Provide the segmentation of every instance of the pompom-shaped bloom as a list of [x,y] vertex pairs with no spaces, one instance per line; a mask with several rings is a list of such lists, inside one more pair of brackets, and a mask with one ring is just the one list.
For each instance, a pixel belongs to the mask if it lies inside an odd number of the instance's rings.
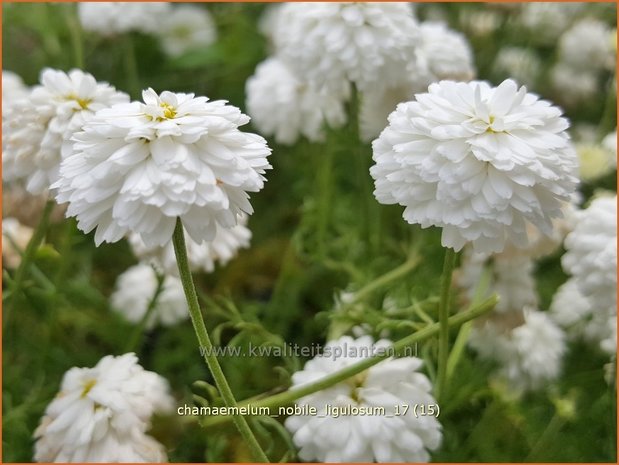
[[42,462],[157,462],[167,461],[163,447],[145,433],[150,426],[150,419],[154,413],[170,413],[175,402],[170,395],[167,381],[155,373],[146,371],[139,365],[135,354],[129,353],[118,357],[106,356],[93,368],[73,368],[65,373],[59,394],[48,406],[35,433],[35,460]]
[[616,55],[616,45],[613,50],[611,39],[611,31],[605,22],[591,18],[585,18],[576,23],[562,35],[559,41],[559,59],[571,67],[576,70],[615,69],[614,58]]
[[142,263],[130,268],[119,276],[116,283],[116,288],[110,299],[112,309],[121,314],[129,321],[133,323],[140,323],[152,305],[151,312],[146,322],[146,329],[152,329],[155,325],[170,326],[189,318],[189,312],[181,281],[177,276],[164,275],[158,276],[154,269],[150,265]]
[[276,58],[269,58],[257,66],[255,74],[246,82],[247,109],[253,123],[262,134],[275,137],[276,142],[284,144],[294,144],[301,134],[314,142],[324,141],[324,127],[325,123],[334,128],[342,126],[346,121],[345,101],[349,95],[349,84],[342,80],[342,88],[337,92],[324,88],[319,91],[315,86],[296,77],[282,61]]
[[550,314],[554,321],[566,330],[568,335],[574,338],[581,338],[593,344],[598,348],[612,356],[616,353],[616,341],[617,337],[616,324],[616,313],[601,311],[593,306],[592,300],[582,294],[575,279],[571,278],[562,285],[553,298],[550,310]]
[[106,83],[98,83],[92,75],[76,69],[67,73],[46,68],[41,75],[41,85],[34,87],[28,98],[19,100],[10,105],[6,119],[3,119],[3,133],[7,135],[3,142],[3,167],[6,171],[4,179],[27,178],[27,190],[34,194],[43,193],[58,177],[59,166],[63,157],[70,151],[70,138],[97,111],[115,104],[128,101],[128,96]]
[[519,19],[522,25],[529,30],[535,40],[542,42],[552,42],[558,38],[569,26],[574,18],[585,6],[581,3],[530,2],[522,5],[521,14]]
[[473,79],[475,75],[475,70],[471,48],[465,36],[448,28],[445,24],[437,22],[423,22],[420,27],[420,37],[419,48],[417,56],[419,61],[416,66],[427,68],[432,77],[432,81],[447,79],[466,81]]
[[616,196],[601,196],[593,200],[588,208],[577,213],[577,222],[573,231],[566,237],[565,246],[567,251],[562,258],[562,264],[565,271],[572,275],[581,294],[589,300],[594,314],[600,313],[602,321],[608,321],[609,318],[616,317],[617,295],[616,287],[617,283],[616,269],[617,265],[617,200]]
[[81,2],[77,4],[79,19],[84,30],[94,32],[104,36],[110,36],[135,31],[149,34],[157,32],[163,25],[170,12],[170,4],[165,2]]
[[225,227],[233,227],[242,213],[252,214],[248,192],[256,192],[263,188],[265,170],[270,168],[266,157],[271,153],[263,138],[255,134],[241,132],[238,128],[250,120],[236,108],[221,101],[210,101],[205,97],[196,97],[192,94],[164,92],[160,96],[150,89],[143,92],[144,101],[118,105],[99,112],[74,137],[73,153],[62,162],[57,198],[60,203],[69,202],[67,216],[77,216],[79,229],[88,232],[96,228],[95,243],[116,242],[130,232],[139,233],[147,246],[166,245],[171,239],[176,220],[180,216],[187,233],[198,243],[214,239],[217,223]]
[[[336,462],[426,462],[430,459],[428,451],[436,449],[441,441],[441,427],[435,416],[420,416],[416,418],[411,409],[404,414],[394,415],[394,410],[398,404],[415,404],[432,405],[436,403],[430,392],[432,387],[427,377],[417,371],[423,362],[414,356],[396,359],[388,359],[344,382],[300,399],[297,405],[316,407],[318,415],[290,416],[284,424],[293,434],[293,441],[300,448],[299,457],[305,461]],[[371,355],[389,350],[391,343],[385,339],[374,343],[371,337],[363,336],[357,339],[345,336],[326,345],[322,354],[307,362],[303,370],[293,375],[293,389],[326,376]],[[336,416],[326,410],[329,405],[344,411],[357,408],[372,412],[374,408],[384,408],[384,412],[373,416],[346,414]]]
[[557,97],[561,103],[567,106],[572,106],[578,103],[586,101],[594,97],[599,90],[598,85],[598,76],[593,72],[589,70],[575,70],[570,66],[563,63],[558,63],[550,70],[550,83]]
[[537,306],[538,300],[533,274],[534,264],[531,258],[525,254],[513,257],[504,257],[500,254],[490,256],[483,254],[470,253],[467,249],[469,253],[465,254],[463,263],[457,274],[456,284],[465,290],[468,302],[472,300],[476,294],[478,285],[486,267],[490,268],[490,278],[487,291],[488,296],[495,293],[499,296],[499,301],[495,308],[497,312],[503,313],[508,312],[522,312],[524,308]]
[[363,90],[375,85],[394,84],[390,80],[401,74],[401,70],[414,60],[415,48],[418,41],[418,27],[411,8],[404,3],[288,3],[278,12],[274,34],[276,50],[298,75],[318,86],[335,85],[336,90],[344,79],[351,81]]
[[164,52],[171,56],[178,56],[189,50],[212,44],[216,39],[217,34],[215,25],[208,11],[204,8],[200,6],[190,5],[181,5],[173,8],[165,17],[161,25],[158,29],[158,33]]
[[534,86],[540,73],[542,65],[538,56],[530,48],[512,47],[502,47],[497,56],[494,65],[494,71],[499,75],[503,77],[510,77],[521,84],[529,87]]
[[508,240],[521,247],[527,244],[526,221],[548,234],[552,231],[552,218],[560,217],[562,202],[567,200],[576,187],[577,158],[566,131],[568,124],[558,108],[517,86],[513,81],[507,80],[494,89],[484,82],[460,83],[445,81],[430,85],[428,93],[416,95],[416,101],[400,104],[389,117],[389,125],[373,144],[373,158],[376,163],[370,171],[375,181],[375,196],[380,203],[405,205],[404,219],[413,224],[442,227],[442,245],[459,250],[469,241],[477,252],[501,252]]
[[10,71],[4,70],[2,72],[2,115],[4,120],[6,110],[7,110],[10,103],[27,97],[29,93],[29,89],[24,83],[20,76]]
[[[199,244],[186,236],[186,242],[189,265],[192,271],[200,271],[213,272],[216,264],[225,265],[236,255],[239,249],[248,247],[252,235],[250,230],[246,227],[247,216],[243,215],[236,226],[229,228],[224,228],[218,225],[214,240]],[[160,269],[166,274],[173,275],[178,275],[178,269],[173,244],[169,243],[165,246],[147,247],[138,234],[130,234],[129,239],[132,250],[138,258],[149,261],[155,268]]]
[[616,167],[616,151],[609,150],[604,144],[588,143],[576,143],[576,148],[579,159],[579,175],[581,180],[589,182],[594,181],[612,172]]
[[504,314],[498,319],[485,321],[475,326],[470,336],[469,345],[483,358],[497,361],[500,367],[498,375],[507,381],[511,390],[518,392],[542,388],[546,384],[559,376],[562,358],[566,350],[564,333],[549,317],[546,313],[533,310],[525,310],[520,321],[514,318],[515,313]]

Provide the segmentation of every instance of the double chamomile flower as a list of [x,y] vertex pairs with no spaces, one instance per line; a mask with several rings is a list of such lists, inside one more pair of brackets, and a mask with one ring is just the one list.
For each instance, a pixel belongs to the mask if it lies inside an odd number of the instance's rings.
[[494,89],[485,82],[458,83],[447,81],[431,84],[428,93],[416,95],[415,101],[400,104],[389,117],[389,124],[373,144],[375,165],[371,169],[376,188],[375,195],[380,203],[404,205],[404,218],[408,223],[442,227],[442,245],[459,251],[469,241],[477,252],[501,252],[508,241],[522,247],[527,245],[527,222],[549,235],[552,231],[552,219],[562,216],[561,207],[577,187],[577,157],[566,131],[569,122],[561,116],[560,109],[530,93],[509,79]]
[[[302,398],[296,403],[300,406],[316,407],[318,414],[290,416],[284,424],[293,434],[293,442],[300,448],[299,457],[306,461],[332,462],[429,462],[429,452],[439,447],[442,438],[441,425],[434,416],[416,416],[411,408],[394,416],[396,406],[419,404],[427,406],[437,403],[431,394],[432,386],[426,375],[418,372],[423,363],[420,359],[412,357],[385,360],[356,376],[331,387]],[[354,339],[348,336],[344,336],[326,345],[322,354],[307,362],[303,370],[293,374],[293,389],[323,378],[371,355],[378,350],[388,350],[391,344],[388,340],[373,341],[371,337],[365,336]],[[343,410],[355,408],[371,413],[374,407],[383,407],[385,414],[333,416],[327,409],[329,405]],[[334,356],[339,350],[342,357]]]
[[117,103],[127,102],[129,97],[106,83],[98,83],[93,76],[80,70],[75,69],[67,73],[46,68],[41,74],[41,84],[33,88],[28,95],[9,104],[3,117],[3,180],[8,181],[25,178],[27,190],[34,194],[39,194],[50,188],[51,184],[58,180],[59,167],[62,160],[71,150],[70,139],[97,111]]
[[151,417],[157,413],[171,413],[175,400],[170,396],[168,382],[156,373],[144,370],[138,363],[135,354],[129,353],[118,357],[106,356],[93,368],[73,368],[65,373],[59,393],[46,409],[45,414],[34,434],[36,440],[34,459],[39,462],[164,462],[168,460],[163,446],[146,433],[150,426]]
[[189,236],[196,242],[210,241],[215,237],[218,224],[226,228],[234,227],[241,215],[253,213],[248,193],[261,190],[265,182],[264,172],[271,167],[267,161],[270,150],[263,138],[255,134],[240,132],[239,127],[249,122],[249,117],[224,101],[211,101],[206,97],[196,97],[192,94],[164,92],[159,95],[151,88],[143,92],[144,102],[135,101],[99,111],[73,138],[72,153],[64,160],[60,169],[60,180],[54,185],[58,190],[57,199],[60,203],[69,202],[67,216],[76,216],[80,230],[89,232],[96,228],[95,243],[116,242],[130,232],[139,234],[147,246],[162,246],[170,242],[177,218],[181,219]]

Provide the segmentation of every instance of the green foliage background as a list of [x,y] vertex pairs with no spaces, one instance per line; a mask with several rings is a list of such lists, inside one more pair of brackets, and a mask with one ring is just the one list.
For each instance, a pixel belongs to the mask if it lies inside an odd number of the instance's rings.
[[[346,129],[329,132],[326,144],[299,143],[290,148],[270,142],[273,151],[266,189],[251,198],[256,212],[251,218],[252,245],[226,267],[197,278],[207,321],[221,344],[323,344],[331,323],[346,328],[359,322],[390,329],[393,340],[408,333],[420,324],[419,309],[436,321],[436,300],[443,257],[439,231],[410,227],[401,218],[401,208],[378,205],[372,195],[370,146],[359,143],[353,119]],[[50,281],[45,285],[31,278],[23,299],[3,327],[3,461],[32,461],[32,434],[46,407],[58,390],[64,372],[74,366],[94,366],[103,355],[124,353],[135,328],[110,311],[107,301],[117,276],[137,261],[125,242],[95,248],[93,238],[78,231],[72,219],[51,225],[46,247],[40,250],[35,264]],[[466,351],[450,382],[440,418],[444,431],[443,447],[432,456],[435,461],[516,461],[616,462],[616,391],[604,381],[603,365],[608,361],[590,346],[572,343],[561,380],[549,389],[512,400],[490,375],[494,367]],[[67,70],[79,62],[80,46],[85,58],[85,70],[138,98],[140,89],[183,91],[226,100],[244,110],[244,83],[268,53],[268,44],[256,28],[265,4],[207,4],[216,22],[219,38],[215,44],[172,60],[163,56],[156,38],[135,34],[104,39],[80,31],[73,4],[3,4],[3,67],[21,75],[28,84],[35,84],[44,66]],[[196,380],[212,381],[198,350],[189,321],[176,327],[155,330],[145,335],[136,351],[143,366],[169,379],[179,405],[210,397],[208,388]],[[153,434],[168,447],[170,461],[246,461],[250,458],[232,426],[203,430],[197,423],[177,416],[157,420]],[[289,386],[291,372],[302,366],[304,360],[265,358],[222,358],[221,362],[238,399]],[[493,58],[504,43],[537,47],[545,61],[553,59],[554,47],[531,44],[534,38],[511,26],[510,11],[500,9],[503,25],[492,37],[472,40],[480,78],[501,81],[492,71]],[[333,312],[335,292],[357,290],[403,263],[414,249],[423,259],[414,270],[345,311]],[[597,99],[567,113],[572,120],[604,125],[607,132],[616,126],[614,95],[601,91]],[[547,307],[555,290],[565,279],[558,260],[560,252],[538,264],[537,275],[543,310]],[[276,425],[265,423],[262,440],[271,447],[272,456],[295,460],[287,438]],[[461,11],[492,8],[483,4],[445,4],[440,7],[456,29]],[[429,341],[420,348],[429,375],[433,377],[436,341]],[[387,318],[381,308],[386,294],[406,311],[396,318]],[[596,188],[617,189],[613,174],[594,185],[583,186],[587,199]],[[616,14],[612,7],[600,5],[598,15]],[[135,55],[136,77],[129,73]],[[537,92],[552,94],[543,84]],[[419,6],[422,19],[429,6]]]

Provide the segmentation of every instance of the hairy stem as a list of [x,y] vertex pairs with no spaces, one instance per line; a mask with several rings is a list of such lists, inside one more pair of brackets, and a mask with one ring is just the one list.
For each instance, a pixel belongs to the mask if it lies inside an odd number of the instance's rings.
[[[194,284],[189,267],[184,234],[184,228],[179,217],[173,235],[173,243],[180,277],[188,304],[190,314],[193,326],[207,365],[211,372],[216,385],[227,407],[236,407],[237,403],[217,358],[201,312]],[[241,415],[233,415],[232,419],[249,448],[255,460],[261,463],[269,463],[268,459],[250,428],[245,418]]]
[[437,400],[442,399],[444,393],[447,376],[447,368],[449,353],[449,317],[450,291],[453,271],[455,264],[456,254],[453,248],[446,248],[442,275],[441,278],[441,290],[438,315],[439,317],[439,342],[438,365],[438,370],[436,386],[436,396]]

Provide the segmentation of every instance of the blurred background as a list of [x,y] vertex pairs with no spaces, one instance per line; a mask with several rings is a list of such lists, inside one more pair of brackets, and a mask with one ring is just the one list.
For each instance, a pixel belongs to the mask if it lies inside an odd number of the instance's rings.
[[[365,325],[377,335],[386,328],[393,340],[410,332],[410,325],[385,319],[382,309],[388,299],[402,309],[424,301],[431,317],[443,258],[439,231],[421,229],[403,222],[400,207],[379,205],[372,196],[371,147],[358,141],[358,129],[352,123],[340,130],[328,130],[324,145],[301,140],[290,147],[268,140],[273,152],[265,189],[251,198],[256,213],[250,218],[251,245],[226,266],[196,276],[207,322],[221,345],[296,343],[300,345],[323,344],[330,325]],[[209,390],[195,380],[212,381],[197,349],[190,323],[148,331],[135,347],[126,347],[135,327],[110,310],[108,299],[120,274],[137,262],[126,241],[94,247],[92,234],[85,235],[59,210],[54,216],[45,244],[36,254],[36,267],[45,279],[31,284],[3,329],[3,460],[8,463],[32,461],[32,434],[47,405],[58,390],[64,372],[74,366],[94,366],[102,356],[135,350],[143,366],[169,379],[179,405],[209,397]],[[65,70],[80,67],[137,99],[144,88],[185,92],[226,100],[245,111],[245,83],[269,52],[269,41],[260,32],[261,17],[273,6],[257,3],[213,3],[196,5],[211,14],[218,34],[215,43],[170,56],[157,35],[135,32],[107,36],[82,30],[74,4],[3,4],[3,69],[17,73],[27,85],[34,85],[45,66]],[[616,412],[614,384],[604,381],[605,356],[594,347],[574,340],[563,365],[563,376],[550,387],[514,399],[491,375],[495,367],[466,351],[455,372],[442,408],[443,444],[433,461],[517,462],[521,461],[616,462]],[[615,3],[561,4],[545,8],[519,4],[416,4],[419,20],[441,21],[465,35],[472,48],[478,78],[497,84],[509,76],[562,107],[572,123],[571,134],[585,156],[616,128],[616,82],[614,61],[605,69],[577,69],[561,60],[558,44],[562,35],[585,17],[616,29]],[[232,426],[203,430],[196,422],[176,417],[157,420],[153,435],[167,446],[171,462],[246,461],[250,458]],[[289,386],[291,373],[301,368],[305,360],[290,358],[222,358],[222,364],[238,400]],[[336,311],[348,293],[354,292],[403,263],[413,248],[422,252],[423,262],[409,274],[372,294],[343,314]],[[16,217],[23,225],[36,226],[45,200],[26,195],[19,185],[3,185],[3,217]],[[558,286],[566,280],[560,265],[561,250],[535,264],[541,309],[547,309]],[[616,172],[610,169],[580,186],[585,201],[600,189],[616,191]],[[274,451],[286,452],[290,439],[277,425],[265,424],[261,432]],[[435,353],[435,340],[420,347],[422,358]],[[322,158],[331,157],[333,169],[325,170]]]

